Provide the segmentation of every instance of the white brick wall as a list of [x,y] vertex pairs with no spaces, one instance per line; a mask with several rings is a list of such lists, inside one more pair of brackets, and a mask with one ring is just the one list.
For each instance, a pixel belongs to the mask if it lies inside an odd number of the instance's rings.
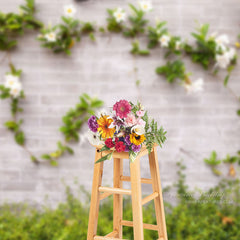
[[[111,40],[106,36],[98,36],[95,44],[86,39],[74,47],[72,56],[54,55],[46,49],[41,48],[35,38],[37,34],[31,33],[19,39],[19,46],[12,54],[12,60],[17,67],[23,69],[24,73],[22,79],[27,98],[23,104],[24,110],[22,116],[25,122],[23,127],[27,135],[27,144],[33,152],[39,155],[54,150],[56,141],[62,137],[58,130],[61,125],[61,116],[78,101],[78,96],[84,92],[91,94],[96,94],[105,101],[107,106],[111,106],[120,97],[135,101],[140,98],[152,115],[162,123],[168,132],[168,139],[163,149],[158,151],[163,187],[176,181],[176,162],[183,158],[188,167],[187,172],[187,179],[192,188],[196,186],[204,188],[214,185],[218,180],[203,163],[203,158],[208,156],[212,150],[216,150],[221,157],[228,153],[233,154],[239,149],[240,135],[240,122],[236,114],[237,102],[216,78],[212,77],[199,66],[186,59],[186,65],[193,74],[193,80],[202,77],[206,80],[205,90],[202,94],[195,96],[187,96],[182,88],[177,85],[169,85],[164,79],[155,74],[155,67],[164,63],[163,56],[159,50],[154,50],[150,57],[138,57],[135,64],[139,69],[139,77],[141,81],[140,94],[135,86],[135,80],[133,76],[133,58],[128,52],[131,47],[130,41],[118,36],[112,36]],[[74,187],[74,179],[78,178],[78,182],[90,191],[91,187],[94,153],[94,149],[86,143],[81,146],[74,144],[75,155],[61,159],[58,169],[45,165],[37,166],[31,163],[26,153],[18,146],[14,142],[12,135],[3,127],[3,123],[10,118],[9,106],[7,101],[0,101],[0,202],[9,201],[28,201],[42,203],[47,194],[49,202],[54,204],[64,199],[64,187],[62,179],[68,184]],[[148,15],[153,23],[155,18],[168,21],[168,27],[173,34],[177,34],[188,38],[195,25],[194,20],[211,23],[211,32],[228,33],[234,43],[239,32],[240,12],[239,1],[234,0],[159,0],[153,0],[155,10]],[[126,8],[128,1],[104,0],[91,0],[83,3],[76,3],[79,13],[79,17],[84,20],[93,20],[100,24],[104,24],[106,15],[105,9],[121,5]],[[57,23],[62,12],[62,6],[71,1],[55,0],[37,0],[38,17],[46,23]],[[15,11],[22,1],[17,0],[0,1],[2,11]],[[238,75],[240,71],[238,66],[231,77],[229,86],[233,88],[235,92],[239,94],[240,84]],[[112,176],[112,163],[107,161],[105,171],[105,183],[110,185]],[[146,160],[142,161],[142,175],[149,176]],[[8,65],[2,64],[0,71],[0,76],[4,75]],[[128,164],[126,159],[124,171],[128,172]],[[219,78],[224,78],[224,74],[220,74]]]

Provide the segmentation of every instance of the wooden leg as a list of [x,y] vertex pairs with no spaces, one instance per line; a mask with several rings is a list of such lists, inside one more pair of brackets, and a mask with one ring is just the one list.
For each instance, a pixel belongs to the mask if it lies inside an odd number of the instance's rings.
[[[121,223],[122,219],[123,203],[123,198],[122,194],[114,194],[113,197],[113,230],[117,232],[118,234],[117,236],[118,238],[122,238],[122,227]],[[120,179],[123,173],[123,159],[114,158],[114,165],[113,169],[114,177],[113,182],[114,188],[122,188],[122,182]]]
[[[94,169],[92,187],[91,203],[90,207],[89,218],[88,229],[87,240],[93,240],[97,232],[98,214],[99,210],[100,194],[98,189],[101,185],[102,181],[103,167],[103,162],[99,162],[101,163],[94,164]],[[99,159],[101,158],[101,153],[100,153],[96,151],[95,160],[95,162]]]
[[142,201],[141,184],[140,165],[140,160],[138,157],[135,161],[130,163],[131,186],[132,194],[132,204],[133,220],[134,236],[134,240],[144,240],[143,225],[142,206]]
[[158,231],[159,239],[167,240],[167,234],[165,218],[164,207],[162,193],[160,178],[159,168],[157,154],[156,148],[155,147],[149,156],[149,163],[152,180],[153,193],[154,192],[158,192],[159,194],[159,196],[158,197],[154,199],[155,208],[157,223],[158,227]]

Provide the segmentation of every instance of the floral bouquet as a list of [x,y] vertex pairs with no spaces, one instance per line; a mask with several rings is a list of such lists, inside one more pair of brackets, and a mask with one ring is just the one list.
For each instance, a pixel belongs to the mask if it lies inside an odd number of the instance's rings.
[[129,158],[133,163],[144,144],[150,153],[155,143],[156,143],[161,147],[166,139],[165,135],[166,133],[162,127],[158,128],[156,121],[152,120],[150,122],[147,112],[144,108],[139,102],[135,105],[127,100],[120,100],[114,104],[112,109],[108,114],[106,111],[102,111],[96,116],[94,115],[90,117],[88,121],[89,131],[88,137],[89,141],[92,145],[100,145],[103,147],[98,151],[110,151],[110,153],[99,159],[97,162],[105,161],[106,160],[110,160],[114,151],[121,152],[129,152]]

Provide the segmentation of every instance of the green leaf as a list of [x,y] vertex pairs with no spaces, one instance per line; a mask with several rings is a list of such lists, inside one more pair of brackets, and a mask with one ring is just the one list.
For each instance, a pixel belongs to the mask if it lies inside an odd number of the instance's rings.
[[14,121],[7,121],[6,123],[5,121],[5,126],[10,130],[16,131],[18,128],[18,124]]
[[224,86],[226,87],[227,86],[230,75],[229,74],[225,77],[224,82]]
[[95,164],[106,160],[110,160],[112,158],[113,152],[112,152],[108,154],[96,161]]
[[20,145],[24,145],[25,141],[25,136],[23,132],[24,131],[18,131],[20,132],[16,132],[15,135],[15,141]]

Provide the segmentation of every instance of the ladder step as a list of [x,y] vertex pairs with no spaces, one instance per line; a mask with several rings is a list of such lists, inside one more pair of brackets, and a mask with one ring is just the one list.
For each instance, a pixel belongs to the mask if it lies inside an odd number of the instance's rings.
[[103,187],[99,187],[99,192],[109,193],[114,194],[122,194],[131,195],[131,190],[127,189],[117,188]]
[[154,199],[159,196],[158,192],[155,192],[151,194],[143,199],[142,200],[142,205],[143,205]]
[[126,239],[114,238],[110,237],[96,236],[95,235],[94,240],[128,240]]
[[[158,226],[156,225],[144,223],[143,224],[144,229],[152,230],[157,231],[159,230]],[[132,221],[122,220],[121,223],[121,225],[131,227],[133,227],[133,223]]]
[[[152,184],[152,179],[145,178],[141,178],[141,183],[148,184]],[[121,176],[120,179],[121,181],[125,181],[130,182],[131,180],[132,179],[128,176]]]

